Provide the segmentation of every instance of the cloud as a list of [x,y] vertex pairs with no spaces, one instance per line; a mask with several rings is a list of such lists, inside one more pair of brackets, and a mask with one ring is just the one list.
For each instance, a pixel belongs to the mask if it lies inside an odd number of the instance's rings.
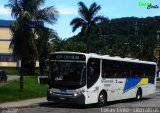
[[[77,9],[72,7],[64,6],[61,6],[57,7],[58,12],[59,10],[60,15],[73,15],[77,14]],[[7,15],[11,13],[9,8],[5,8],[4,6],[0,5],[0,15]]]
[[77,14],[77,12],[76,8],[66,7],[57,7],[58,12],[59,10],[60,15],[72,15]]
[[10,9],[8,8],[3,7],[5,6],[0,5],[0,15],[6,15],[10,14]]

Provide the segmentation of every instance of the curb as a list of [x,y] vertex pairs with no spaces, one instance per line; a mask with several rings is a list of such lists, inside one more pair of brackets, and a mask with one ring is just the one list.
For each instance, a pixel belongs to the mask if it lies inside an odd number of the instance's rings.
[[1,103],[0,106],[0,111],[3,110],[9,109],[20,108],[37,107],[35,106],[45,106],[50,104],[54,104],[53,103],[52,101],[42,100],[39,101],[39,100],[34,101],[34,98],[32,103],[32,101],[30,101],[30,100],[31,100],[33,99],[29,99],[29,100],[28,102],[28,100],[24,100],[17,102],[19,101],[15,102],[11,102]]
[[13,106],[1,107],[0,105],[0,111],[10,109],[16,109],[21,108],[19,109],[26,108],[30,108],[35,107],[44,106],[52,104],[54,104],[54,102],[53,102],[47,101],[49,102],[44,102],[31,104],[19,106]]
[[18,109],[21,108],[19,109],[24,108],[28,108],[40,106],[37,104],[29,104],[31,105],[18,106],[10,106],[4,107],[0,107],[0,111],[10,109]]

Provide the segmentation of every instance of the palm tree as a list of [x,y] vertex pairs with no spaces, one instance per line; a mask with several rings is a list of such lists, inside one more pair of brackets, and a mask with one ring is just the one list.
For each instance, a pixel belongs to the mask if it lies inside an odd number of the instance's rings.
[[43,26],[43,22],[46,22],[50,24],[54,24],[57,19],[57,15],[58,13],[56,9],[53,6],[44,8],[42,10],[41,5],[43,5],[45,1],[46,0],[9,0],[7,5],[4,6],[7,7],[11,9],[11,15],[15,20],[15,21],[11,27],[12,37],[11,43],[10,44],[10,48],[13,49],[13,53],[17,55],[21,60],[20,79],[20,91],[23,91],[23,87],[24,85],[23,81],[24,81],[23,77],[25,73],[28,62],[34,62],[38,57],[38,51],[35,42],[36,32],[34,29],[39,27],[37,26]]
[[71,21],[70,25],[71,25],[73,29],[72,28],[72,32],[76,31],[78,29],[76,28],[81,28],[81,32],[80,32],[82,36],[85,36],[87,41],[87,47],[88,45],[88,39],[91,32],[97,33],[101,33],[100,26],[99,28],[98,23],[103,21],[108,20],[108,19],[102,16],[96,16],[98,12],[99,10],[100,12],[101,6],[96,4],[95,2],[91,4],[89,8],[87,8],[87,6],[82,2],[80,2],[78,3],[79,7],[78,14],[79,12],[80,17],[77,17]]
[[48,58],[49,54],[52,50],[51,51],[51,46],[50,41],[56,37],[58,37],[56,32],[52,29],[41,27],[37,29],[36,28],[38,35],[39,33],[39,38],[36,40],[38,49],[39,57],[39,64],[40,74],[42,75],[44,74],[45,66],[45,60]]

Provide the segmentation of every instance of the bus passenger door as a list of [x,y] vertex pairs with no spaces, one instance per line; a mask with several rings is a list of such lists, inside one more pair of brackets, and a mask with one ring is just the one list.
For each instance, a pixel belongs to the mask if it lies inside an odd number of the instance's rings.
[[96,98],[98,98],[99,88],[99,84],[100,78],[99,80],[100,74],[100,59],[95,58],[91,58],[88,60],[87,67],[87,82],[88,96],[90,98],[88,98],[92,104],[93,103],[95,102],[99,99]]

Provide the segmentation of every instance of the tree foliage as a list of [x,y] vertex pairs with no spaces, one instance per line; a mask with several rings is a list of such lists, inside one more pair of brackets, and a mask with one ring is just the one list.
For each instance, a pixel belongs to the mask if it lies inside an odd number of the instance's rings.
[[60,50],[65,51],[71,51],[82,52],[86,52],[86,44],[82,42],[78,42],[70,40],[71,41],[67,41],[67,43],[63,45],[62,49]]
[[[12,35],[12,40],[10,46],[11,49],[13,49],[13,53],[15,53],[21,60],[20,88],[20,91],[23,91],[23,75],[34,70],[35,64],[36,59],[38,59],[38,50],[35,42],[36,36],[36,30],[33,30],[41,26],[43,26],[43,22],[46,22],[50,24],[54,24],[57,19],[57,15],[58,13],[53,6],[44,8],[42,8],[40,7],[44,4],[45,0],[9,0],[7,5],[4,5],[7,7],[11,9],[11,14],[12,16],[15,20],[14,24],[11,27]],[[31,67],[33,67],[32,69],[28,69]]]
[[36,40],[37,43],[36,44],[38,48],[39,58],[39,64],[40,74],[42,75],[44,74],[45,64],[45,60],[48,59],[49,55],[52,51],[51,46],[49,41],[53,39],[55,37],[57,37],[57,33],[52,29],[47,28],[42,26],[39,26],[36,30],[37,35],[38,33],[38,38]]
[[[88,44],[89,36],[92,33],[96,34],[100,34],[101,31],[99,25],[98,27],[98,23],[103,22],[101,21],[106,21],[107,19],[105,17],[101,16],[97,16],[97,13],[100,11],[101,7],[101,6],[96,4],[95,2],[91,4],[89,8],[87,8],[87,6],[82,2],[78,2],[79,9],[78,12],[80,16],[81,17],[77,17],[73,19],[70,23],[71,27],[72,25],[72,30],[73,32],[77,30],[79,28],[81,28],[80,34],[85,37],[87,46],[90,44]],[[87,49],[89,48],[88,46]]]
[[[153,52],[157,45],[157,38],[156,34],[157,30],[160,30],[160,16],[154,17],[140,18],[134,17],[130,17],[114,19],[110,20],[110,22],[102,22],[97,25],[101,28],[102,34],[93,34],[93,33],[89,36],[89,40],[90,50],[87,52],[91,52],[103,54],[107,54],[113,56],[129,57],[136,58],[144,60],[155,61],[154,53]],[[78,35],[70,38],[67,40],[72,40],[76,42],[85,42],[85,38],[82,37],[80,33]],[[135,27],[136,22],[138,27],[137,31],[136,31]]]

